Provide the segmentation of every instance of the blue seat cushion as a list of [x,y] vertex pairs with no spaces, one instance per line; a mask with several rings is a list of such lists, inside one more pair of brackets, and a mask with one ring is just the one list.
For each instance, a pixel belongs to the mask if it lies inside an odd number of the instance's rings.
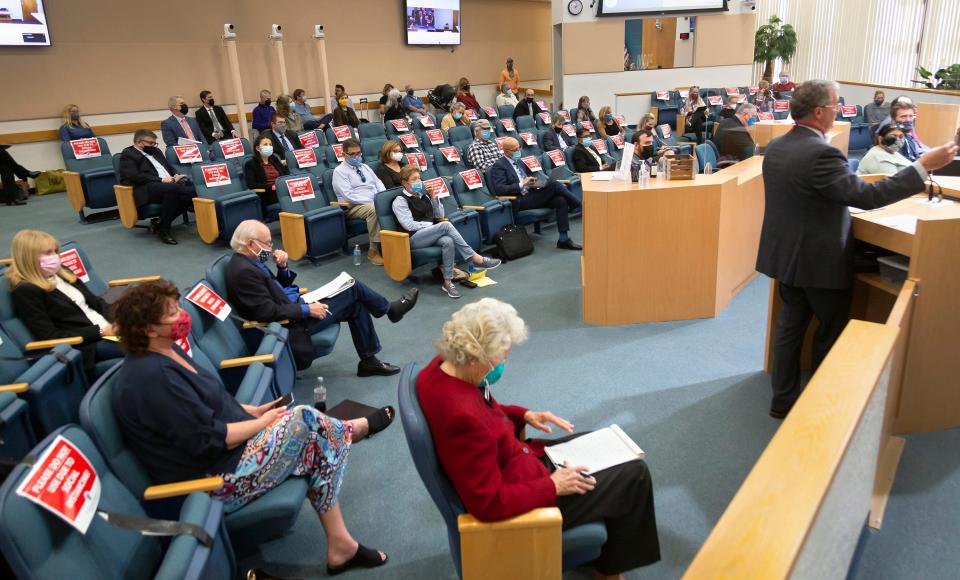
[[266,541],[280,537],[291,528],[300,511],[307,493],[308,483],[305,478],[290,478],[254,501],[227,516],[226,521],[231,541],[237,546],[256,546]]
[[603,545],[607,540],[608,535],[605,525],[599,521],[575,527],[563,532],[562,538],[563,552],[563,569],[568,570],[592,561],[599,557]]
[[311,335],[311,341],[314,348],[314,357],[326,356],[332,351],[339,335],[340,329],[340,324],[335,324]]

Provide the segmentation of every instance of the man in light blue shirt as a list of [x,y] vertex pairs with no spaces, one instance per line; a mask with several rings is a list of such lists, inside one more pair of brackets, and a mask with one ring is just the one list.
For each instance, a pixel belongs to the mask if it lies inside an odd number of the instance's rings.
[[349,204],[346,215],[347,219],[362,219],[366,221],[370,242],[368,258],[373,265],[383,265],[383,259],[380,250],[380,229],[374,204],[374,199],[377,193],[385,190],[385,186],[368,165],[363,163],[360,143],[354,139],[348,139],[343,142],[344,161],[333,170],[332,185],[339,201]]
[[320,122],[313,114],[310,105],[306,103],[305,90],[299,88],[294,90],[292,108],[300,116],[303,121],[303,126],[304,130],[313,130],[319,128]]
[[420,98],[414,96],[414,88],[409,84],[405,86],[405,95],[402,100],[401,104],[403,109],[407,114],[418,113],[422,115],[428,114],[426,108]]

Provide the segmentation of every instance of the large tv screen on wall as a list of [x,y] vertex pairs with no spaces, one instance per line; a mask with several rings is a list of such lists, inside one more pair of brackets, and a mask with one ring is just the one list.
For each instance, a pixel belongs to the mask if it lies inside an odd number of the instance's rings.
[[43,0],[0,0],[0,46],[50,46],[50,41],[44,9]]
[[460,0],[405,0],[404,7],[404,15],[406,26],[406,41],[408,45],[460,45],[461,23]]
[[699,13],[723,11],[727,11],[727,0],[600,0],[597,16],[650,16],[681,13]]

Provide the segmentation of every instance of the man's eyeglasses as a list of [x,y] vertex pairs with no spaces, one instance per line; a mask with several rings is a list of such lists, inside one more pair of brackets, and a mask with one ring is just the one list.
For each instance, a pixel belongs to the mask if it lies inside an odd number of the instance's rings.
[[152,141],[143,141],[141,142],[144,147],[154,147],[158,144],[156,140]]
[[268,241],[264,241],[254,238],[254,242],[255,241],[260,245],[267,249],[272,249],[273,245],[273,244],[272,240]]

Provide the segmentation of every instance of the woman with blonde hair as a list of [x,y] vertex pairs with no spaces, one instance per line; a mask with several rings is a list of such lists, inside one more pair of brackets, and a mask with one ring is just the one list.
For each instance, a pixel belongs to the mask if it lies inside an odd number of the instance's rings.
[[63,123],[59,129],[60,139],[65,142],[77,139],[90,138],[95,136],[94,132],[87,123],[83,121],[80,115],[79,107],[75,104],[66,104],[62,113]]
[[611,107],[607,106],[603,106],[599,111],[598,118],[599,122],[597,128],[599,135],[603,139],[617,135],[625,135],[625,129],[621,127],[614,118]]
[[418,398],[430,430],[440,464],[468,512],[481,521],[497,521],[520,515],[536,508],[557,506],[561,511],[564,530],[592,522],[604,522],[609,536],[593,566],[598,578],[622,578],[622,572],[659,561],[660,555],[650,473],[642,460],[630,461],[586,476],[584,466],[553,465],[544,453],[545,446],[570,439],[577,435],[550,440],[522,440],[517,436],[528,426],[550,433],[548,422],[571,434],[574,425],[548,411],[532,411],[521,406],[499,404],[490,389],[502,376],[512,347],[526,341],[528,329],[513,306],[489,297],[462,307],[444,324],[437,346],[438,355],[419,373],[416,382]]
[[380,163],[375,172],[376,176],[380,179],[386,189],[401,187],[401,182],[400,178],[403,155],[400,143],[395,140],[387,140],[380,149],[379,156]]
[[14,235],[11,244],[12,263],[6,275],[10,285],[12,302],[17,316],[25,325],[35,340],[49,340],[80,336],[83,341],[74,347],[82,352],[86,369],[91,376],[97,362],[120,358],[122,353],[115,343],[102,339],[106,336],[115,336],[116,332],[110,321],[109,306],[103,299],[95,295],[69,270],[62,267],[58,241],[48,233],[35,230],[21,230]]
[[471,109],[479,116],[481,108],[476,98],[472,92],[470,92],[470,82],[466,77],[462,77],[458,80],[456,95],[456,101],[463,104],[467,109]]
[[303,131],[303,118],[291,106],[293,99],[288,95],[282,94],[277,97],[276,104],[277,112],[278,116],[285,117],[287,129],[291,130],[297,133]]

